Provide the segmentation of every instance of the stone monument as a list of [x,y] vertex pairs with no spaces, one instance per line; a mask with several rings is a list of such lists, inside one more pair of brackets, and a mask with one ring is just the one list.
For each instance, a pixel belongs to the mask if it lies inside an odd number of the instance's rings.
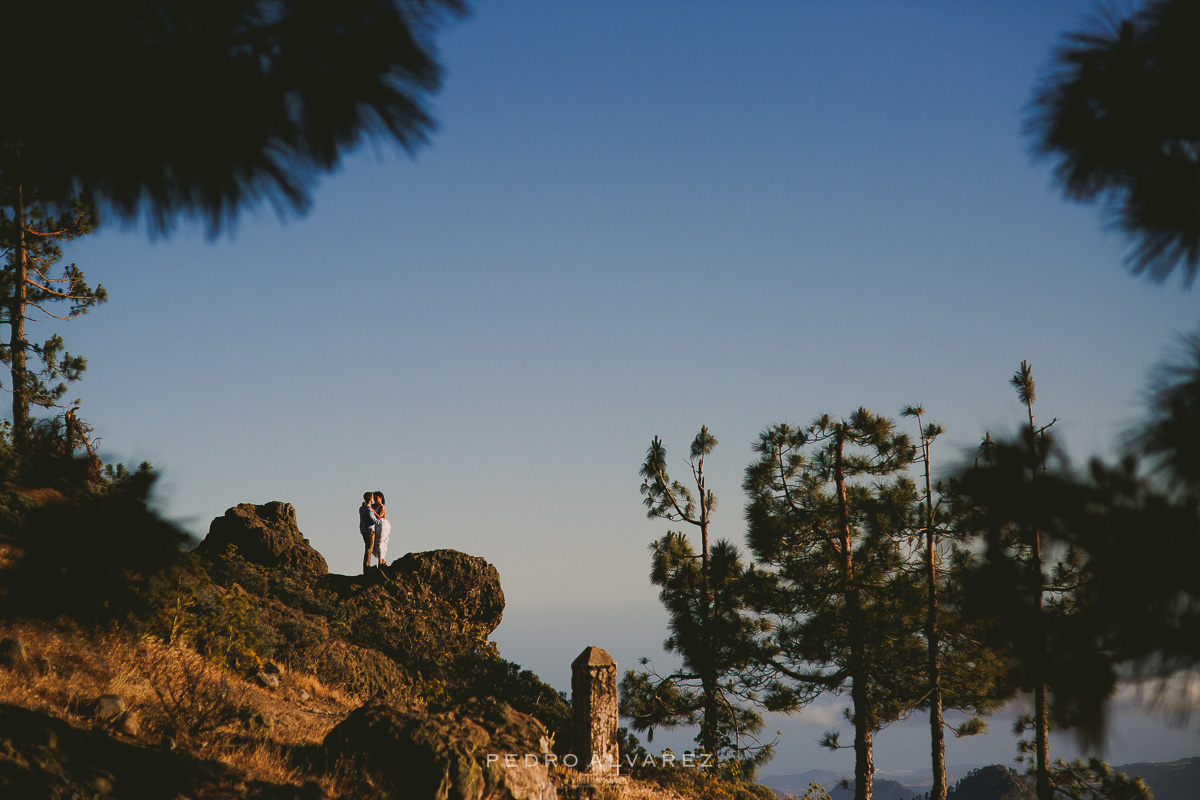
[[573,739],[575,754],[578,758],[577,769],[588,774],[615,776],[619,774],[620,762],[616,735],[618,726],[617,664],[610,654],[598,647],[589,646],[572,662],[572,683]]

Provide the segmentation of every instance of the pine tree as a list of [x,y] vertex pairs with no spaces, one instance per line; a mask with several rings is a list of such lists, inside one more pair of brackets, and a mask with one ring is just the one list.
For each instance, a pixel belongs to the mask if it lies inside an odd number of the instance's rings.
[[1149,463],[1154,473],[1170,491],[1180,497],[1200,501],[1200,449],[1194,445],[1200,441],[1200,333],[1194,332],[1181,338],[1178,351],[1155,367],[1147,394],[1148,406],[1147,417],[1127,435],[1130,443]]
[[[1009,380],[1027,411],[1028,425],[1025,434],[1031,456],[1031,480],[1035,481],[1046,474],[1046,456],[1049,444],[1047,426],[1036,427],[1033,407],[1036,397],[1036,386],[1030,365],[1023,359],[1019,369]],[[1036,788],[1039,800],[1053,800],[1053,788],[1050,777],[1048,688],[1046,678],[1043,674],[1035,681],[1033,718]],[[1038,525],[1032,525],[1028,533],[1028,567],[1033,577],[1033,604],[1034,616],[1040,628],[1044,614],[1045,587],[1042,533]],[[1044,640],[1039,644],[1044,651],[1046,644]],[[1039,660],[1044,661],[1044,653]]]
[[[0,187],[0,246],[5,258],[0,278],[0,300],[3,316],[0,321],[9,326],[9,338],[0,351],[0,358],[10,367],[14,445],[19,453],[28,449],[32,427],[30,406],[56,407],[67,391],[67,383],[79,380],[86,368],[86,358],[66,352],[64,340],[57,332],[41,343],[30,340],[26,323],[48,318],[65,321],[81,315],[108,298],[103,286],[89,287],[81,270],[73,263],[56,273],[53,269],[62,256],[60,243],[91,233],[97,223],[93,209],[77,198],[62,215],[49,214],[21,185]],[[79,430],[72,410],[66,422],[68,432]]]
[[[1025,514],[1013,501],[1012,494],[1020,494],[1027,510],[1047,469],[1046,459],[1051,443],[1047,426],[1037,427],[1035,417],[1036,386],[1030,365],[1024,360],[1009,381],[1026,410],[1027,420],[1020,446],[1001,446],[988,435],[979,448],[989,464],[969,472],[964,481],[969,495],[981,505],[980,512],[986,520],[980,523],[987,546],[987,554],[974,580],[976,612],[999,619],[996,639],[1010,638],[1023,669],[1015,676],[1021,687],[1033,693],[1033,714],[1019,719],[1015,731],[1033,730],[1034,741],[1023,745],[1023,757],[1032,754],[1038,800],[1052,800],[1053,792],[1049,754],[1049,664],[1048,641],[1052,636],[1046,604],[1048,586],[1039,513],[1031,510]],[[1060,591],[1060,601],[1069,602],[1069,594]],[[992,595],[980,601],[982,594]]]
[[936,423],[923,424],[924,406],[905,406],[900,415],[916,419],[919,432],[918,452],[914,460],[922,466],[923,490],[913,517],[919,552],[914,554],[924,591],[925,613],[923,629],[926,651],[923,679],[928,692],[919,704],[929,712],[933,781],[928,800],[945,800],[947,794],[944,709],[967,711],[974,716],[950,730],[957,737],[979,734],[987,729],[982,717],[1000,707],[1011,695],[1005,652],[984,644],[979,625],[961,614],[962,577],[976,560],[970,545],[974,535],[953,482],[948,485],[933,481],[931,445],[945,430]]
[[[1019,736],[1032,731],[1035,738],[1018,742],[1019,761],[1031,761],[1038,797],[1107,798],[1147,798],[1141,788],[1100,761],[1087,765],[1049,760],[1050,734],[1055,728],[1073,728],[1083,745],[1099,746],[1105,734],[1105,706],[1116,692],[1118,666],[1148,642],[1176,639],[1179,622],[1194,630],[1196,605],[1187,606],[1178,592],[1152,597],[1144,577],[1152,570],[1160,581],[1172,579],[1162,567],[1161,553],[1174,547],[1128,546],[1133,532],[1142,539],[1144,523],[1168,523],[1173,530],[1155,530],[1146,537],[1165,545],[1183,544],[1178,517],[1163,514],[1128,475],[1120,477],[1095,465],[1091,482],[1044,469],[1044,457],[1053,452],[1052,444],[1036,450],[1027,436],[1021,444],[996,443],[990,466],[971,469],[963,478],[963,491],[981,516],[976,523],[985,530],[986,554],[970,572],[968,605],[975,616],[989,620],[984,635],[999,647],[1008,647],[1014,685],[1034,695],[1034,713],[1019,716],[1012,729]],[[1033,558],[1036,537],[1042,540],[1041,571]],[[1190,523],[1194,543],[1195,513],[1192,509]]]
[[1117,654],[1106,632],[1106,615],[1099,611],[1095,567],[1075,543],[1075,533],[1089,526],[1102,506],[1093,488],[1050,472],[1047,464],[1055,446],[1048,430],[1057,420],[1038,426],[1035,415],[1036,387],[1029,364],[1023,361],[1010,381],[1026,411],[1027,421],[1019,444],[996,443],[988,436],[988,464],[968,471],[962,478],[963,493],[974,506],[986,546],[985,556],[970,576],[970,605],[977,616],[993,619],[992,640],[1010,644],[1014,685],[1033,694],[1034,712],[1017,720],[1014,732],[1033,731],[1033,740],[1020,742],[1022,758],[1031,758],[1038,800],[1052,800],[1064,765],[1050,763],[1050,734],[1053,724],[1074,728],[1084,738],[1098,739],[1103,730],[1103,701],[1115,691]]
[[1193,281],[1200,266],[1200,112],[1194,98],[1200,90],[1200,6],[1192,0],[1151,0],[1125,17],[1111,13],[1095,16],[1089,28],[1067,34],[1035,98],[1029,129],[1039,153],[1056,161],[1056,176],[1069,199],[1087,202],[1100,201],[1116,227],[1124,230],[1135,244],[1128,259],[1133,269],[1160,281],[1182,266],[1185,286]]
[[[892,421],[860,408],[846,421],[823,416],[803,431],[782,423],[763,431],[755,447],[760,457],[746,472],[748,538],[758,566],[764,568],[773,582],[761,599],[764,613],[775,622],[770,637],[771,666],[781,678],[768,699],[769,708],[796,709],[824,693],[850,692],[854,733],[856,800],[870,800],[874,773],[872,736],[883,724],[896,719],[917,703],[923,650],[918,636],[922,605],[918,587],[901,568],[905,562],[904,541],[918,493],[905,473],[914,453],[909,437],[895,431]],[[826,746],[840,747],[834,732],[825,738]]]
[[664,648],[681,656],[681,668],[667,675],[658,674],[643,658],[643,671],[628,671],[621,683],[621,709],[635,730],[653,732],[654,728],[699,724],[697,739],[700,749],[724,762],[729,770],[746,777],[771,756],[771,747],[756,738],[763,726],[762,717],[745,703],[757,700],[752,644],[759,627],[746,599],[748,578],[735,546],[722,540],[710,548],[710,523],[718,500],[705,484],[704,463],[718,441],[704,426],[692,442],[688,463],[696,493],[669,476],[665,445],[655,436],[641,469],[642,489],[648,517],[689,524],[700,532],[701,548],[698,555],[685,533],[671,531],[653,543],[651,581],[660,588],[660,597],[670,616],[670,634]]
[[902,416],[915,418],[918,426],[920,455],[916,458],[923,464],[924,492],[921,514],[925,540],[926,616],[924,627],[928,657],[926,667],[926,678],[929,688],[928,708],[931,737],[931,763],[933,776],[929,800],[945,800],[947,791],[946,780],[945,747],[939,618],[937,545],[934,522],[930,451],[931,444],[944,430],[934,422],[922,427],[922,420],[925,410],[923,406],[906,406],[901,412]]
[[[37,85],[59,92],[51,102],[25,102],[0,116],[0,143],[21,146],[20,160],[0,160],[0,175],[42,197],[60,199],[79,191],[125,221],[142,215],[150,225],[165,230],[178,215],[206,218],[214,231],[233,221],[241,210],[266,199],[278,211],[305,211],[317,176],[336,169],[345,153],[368,140],[393,143],[410,153],[425,141],[435,125],[427,103],[442,79],[431,35],[441,20],[466,13],[463,0],[227,0],[197,3],[186,0],[148,0],[130,3],[72,3],[65,9],[52,3],[14,2],[0,4],[0,50],[10,65],[38,65]],[[47,58],[44,39],[35,31],[54,31],[54,55]],[[61,92],[86,81],[87,91]]]

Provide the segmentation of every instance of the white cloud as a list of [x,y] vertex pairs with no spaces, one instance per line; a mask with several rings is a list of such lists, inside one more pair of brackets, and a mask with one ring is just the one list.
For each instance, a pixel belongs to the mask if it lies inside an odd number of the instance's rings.
[[819,701],[803,708],[798,717],[799,722],[826,727],[834,727],[847,722],[844,715],[845,704],[833,700],[826,702]]

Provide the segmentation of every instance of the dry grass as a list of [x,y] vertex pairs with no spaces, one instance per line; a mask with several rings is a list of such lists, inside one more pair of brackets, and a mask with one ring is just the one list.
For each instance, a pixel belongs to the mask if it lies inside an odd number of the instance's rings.
[[[330,729],[361,703],[361,699],[324,685],[313,676],[278,671],[280,686],[273,690],[225,672],[182,645],[169,646],[152,637],[130,638],[120,635],[101,636],[84,632],[68,622],[54,627],[40,623],[0,621],[0,638],[14,637],[24,645],[28,662],[22,670],[0,669],[0,702],[54,715],[83,730],[105,726],[94,718],[95,700],[108,693],[120,696],[141,725],[136,737],[113,731],[120,740],[149,747],[159,747],[167,734],[177,737],[179,746],[199,758],[221,762],[250,782],[298,785],[315,781],[327,798],[345,793],[339,777],[309,773],[290,756],[295,749],[319,746]],[[247,724],[252,719],[269,720],[269,728],[256,730]],[[195,731],[182,729],[180,721],[200,722]]]
[[[597,781],[559,764],[550,768],[552,778],[559,789],[560,798],[587,797],[602,800],[692,800],[687,796],[653,782],[637,780],[624,777],[619,782]],[[580,791],[588,784],[593,785],[589,792]]]
[[[278,667],[279,687],[272,690],[225,672],[183,645],[168,645],[153,637],[132,638],[118,634],[102,635],[87,632],[68,622],[54,625],[32,622],[0,621],[0,638],[13,637],[23,643],[29,664],[19,672],[0,668],[0,702],[53,715],[84,731],[105,726],[94,718],[95,701],[104,694],[118,694],[141,723],[137,736],[111,731],[121,741],[159,749],[166,734],[176,735],[180,749],[201,759],[222,763],[239,776],[242,784],[315,785],[325,799],[359,795],[362,775],[324,772],[305,765],[294,754],[314,750],[336,724],[361,703],[362,699],[320,682],[317,678]],[[606,789],[601,796],[621,800],[687,800],[686,796],[656,784],[631,780]],[[194,734],[179,729],[179,719],[190,711],[213,715]],[[573,796],[570,786],[580,782],[577,773],[556,774],[564,798]],[[271,721],[268,729],[254,729],[245,723],[255,715]],[[184,707],[170,708],[169,693],[174,692]],[[206,711],[205,703],[216,703]]]
[[623,788],[622,800],[689,800],[682,795],[672,790],[661,787],[656,784],[637,781],[632,781]]
[[201,750],[213,734],[237,720],[247,693],[247,685],[228,672],[225,668],[202,656],[179,641],[170,646],[155,637],[147,636],[139,640],[135,649],[135,674],[144,675],[159,703],[159,708],[173,730],[191,740]]
[[67,503],[67,498],[60,491],[50,488],[28,488],[19,486],[8,482],[5,487],[16,494],[21,495],[31,500],[38,505],[57,504]]
[[71,625],[54,628],[34,623],[0,623],[0,638],[11,636],[22,642],[29,662],[23,671],[0,671],[0,701],[35,710],[55,713],[78,725],[90,717],[92,703],[100,696],[110,692],[116,676],[113,666],[129,663],[130,651],[114,643],[103,642],[85,636]]
[[290,763],[286,753],[277,742],[267,740],[258,740],[241,747],[229,748],[221,760],[243,774],[251,775],[260,780],[281,784],[290,784],[303,783],[306,777],[302,770]]

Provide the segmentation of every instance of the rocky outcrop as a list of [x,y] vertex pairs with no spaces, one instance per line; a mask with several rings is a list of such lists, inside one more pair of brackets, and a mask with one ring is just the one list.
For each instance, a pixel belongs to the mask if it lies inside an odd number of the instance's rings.
[[[320,586],[334,593],[347,605],[343,609],[365,603],[376,609],[383,605],[405,614],[418,609],[437,616],[440,624],[487,637],[502,621],[505,599],[497,569],[483,558],[448,549],[408,554],[385,567],[371,569],[364,575],[348,575],[330,574],[321,579]],[[447,618],[451,612],[455,619]]]
[[382,653],[400,664],[417,680],[458,680],[454,676],[464,663],[474,663],[485,655],[480,646],[500,622],[503,614],[504,598],[496,569],[483,559],[452,550],[439,550],[407,555],[388,567],[372,568],[362,575],[330,574],[310,583],[315,592],[334,598],[329,608],[336,609],[337,618],[350,643]]
[[489,635],[502,621],[505,600],[497,569],[484,559],[449,549],[441,549],[417,553],[410,553],[382,569],[386,574],[410,590],[417,599],[433,597],[450,598],[467,620]]
[[[464,665],[495,658],[483,643],[501,621],[505,602],[497,569],[481,558],[446,549],[406,555],[388,566],[353,575],[333,574],[297,528],[295,510],[289,503],[275,502],[262,505],[240,504],[212,521],[208,535],[196,551],[210,563],[207,571],[214,584],[251,595],[255,618],[278,633],[272,657],[289,668],[314,673],[322,680],[363,696],[389,698],[407,693],[415,682],[443,681],[462,689],[466,696],[489,693],[462,687],[456,672]],[[227,557],[232,546],[236,557]]]
[[554,800],[557,796],[541,754],[551,751],[546,730],[536,719],[516,711],[503,702],[489,699],[470,701],[451,710],[429,713],[414,704],[403,708],[377,704],[360,707],[330,731],[323,744],[331,763],[354,763],[379,776],[381,783],[401,796],[437,798],[447,800]]
[[280,569],[299,576],[319,576],[328,574],[328,567],[324,557],[310,545],[297,526],[295,510],[291,504],[277,501],[261,505],[241,504],[227,510],[224,515],[213,520],[207,536],[197,548],[197,552],[212,560],[216,560],[226,553],[230,545],[235,546],[237,554],[250,563],[273,569]]

